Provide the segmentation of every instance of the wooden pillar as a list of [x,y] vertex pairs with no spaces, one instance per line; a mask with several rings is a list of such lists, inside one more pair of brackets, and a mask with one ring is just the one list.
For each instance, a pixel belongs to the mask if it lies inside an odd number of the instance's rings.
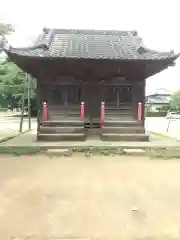
[[68,89],[67,86],[64,90],[64,106],[66,110],[68,106]]
[[137,82],[133,84],[132,89],[132,97],[133,113],[136,120],[137,118],[137,107],[139,102],[143,103],[142,104],[142,122],[144,126],[145,113],[144,110],[145,91],[145,80],[141,80],[137,81]]
[[40,125],[42,109],[40,98],[40,84],[38,80],[37,83],[37,90],[36,88],[37,96],[37,134],[40,133]]
[[28,97],[27,95],[28,101],[28,122],[29,130],[31,130],[31,81],[33,81],[31,76],[29,74],[27,77],[27,81],[28,89],[27,93]]
[[142,105],[142,117],[143,127],[145,123],[145,92],[146,82],[145,78],[142,82],[142,87],[141,85],[142,93],[141,99]]
[[137,119],[137,85],[136,84],[132,84],[132,101],[133,115],[134,118]]
[[141,80],[133,84],[133,95],[132,93],[133,101],[133,110],[135,119],[137,119],[137,107],[139,102],[143,103],[142,104],[142,123],[144,126],[145,114],[144,108],[145,92],[145,80]]
[[[42,121],[42,103],[44,102],[48,103],[46,104],[49,105],[51,97],[50,95],[51,91],[51,89],[50,85],[43,84],[42,82],[37,80],[37,89],[38,93],[37,93],[39,96],[38,103],[39,101],[38,105],[39,104],[38,108],[40,109],[39,114],[40,121]],[[48,114],[47,117],[47,121],[49,117],[49,116]]]
[[116,107],[118,110],[120,107],[120,91],[119,87],[117,89],[116,87],[117,90],[116,92],[117,96],[117,100],[116,98],[117,102]]

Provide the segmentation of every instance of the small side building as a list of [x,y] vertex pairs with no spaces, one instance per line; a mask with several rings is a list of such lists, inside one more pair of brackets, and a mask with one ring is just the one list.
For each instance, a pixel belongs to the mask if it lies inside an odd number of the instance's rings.
[[[136,31],[119,31],[87,30],[49,29],[45,28],[37,40],[34,46],[26,48],[10,48],[5,50],[8,56],[24,71],[37,79],[38,109],[38,119],[37,140],[84,140],[93,134],[104,140],[141,141],[149,140],[145,133],[144,124],[145,84],[145,79],[171,66],[174,66],[174,61],[179,57],[173,52],[160,52],[151,50],[145,47],[142,42]],[[47,117],[46,122],[42,117],[42,106],[43,102],[47,102]],[[83,101],[84,105],[84,119],[80,118],[80,106]],[[138,110],[138,102],[142,108]],[[104,103],[105,110],[103,113],[103,104]]]

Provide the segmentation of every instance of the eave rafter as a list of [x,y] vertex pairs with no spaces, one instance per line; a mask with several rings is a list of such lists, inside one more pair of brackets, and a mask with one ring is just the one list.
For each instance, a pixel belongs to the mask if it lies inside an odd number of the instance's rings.
[[10,58],[24,71],[30,73],[37,78],[43,75],[51,75],[51,77],[56,77],[56,75],[72,75],[83,78],[101,79],[116,76],[126,76],[126,78],[146,78],[155,74],[169,67],[174,65],[174,61],[178,58],[180,54],[176,54],[172,51],[168,52],[158,52],[147,48],[143,45],[142,40],[138,35],[136,31],[115,31],[93,30],[51,29],[44,28],[42,33],[37,40],[33,47],[25,48],[13,48],[5,49],[5,51]]

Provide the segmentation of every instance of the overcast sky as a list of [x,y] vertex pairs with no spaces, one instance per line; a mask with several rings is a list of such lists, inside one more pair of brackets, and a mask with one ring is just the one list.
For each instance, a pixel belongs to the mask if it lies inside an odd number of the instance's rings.
[[[43,27],[68,28],[105,29],[130,30],[137,30],[139,34],[143,39],[146,47],[161,51],[168,51],[173,50],[176,52],[180,52],[180,29],[179,25],[180,21],[180,0],[96,0],[53,0],[49,1],[45,0],[33,0],[29,1],[25,0],[1,0],[0,7],[0,22],[6,22],[14,24],[16,28],[16,34],[9,39],[11,45],[19,47],[28,45],[42,30]],[[180,60],[176,60],[176,66],[168,69],[161,73],[154,76],[147,81],[148,89],[150,91],[156,88],[166,88],[173,91],[180,88]]]

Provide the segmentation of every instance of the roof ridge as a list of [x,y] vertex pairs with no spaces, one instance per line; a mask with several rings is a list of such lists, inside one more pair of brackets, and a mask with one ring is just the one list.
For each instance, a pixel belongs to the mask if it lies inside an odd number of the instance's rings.
[[54,29],[50,29],[47,34],[47,37],[45,41],[46,47],[49,48],[50,44],[51,44],[54,33]]
[[42,48],[44,50],[48,50],[51,44],[54,33],[54,29],[49,29],[47,32],[46,29],[43,29],[43,31],[44,33],[39,36],[40,40],[39,38],[36,43],[34,45],[26,47],[16,48],[15,48],[11,46],[9,46],[9,49],[15,49],[24,50],[29,49],[33,50],[38,48]]
[[95,34],[100,35],[98,34],[107,35],[127,35],[131,34],[133,36],[137,36],[138,34],[136,30],[112,30],[108,29],[106,30],[90,29],[73,29],[59,28],[61,29],[55,28],[43,28],[43,32],[47,34],[51,31],[54,31],[52,32],[61,34],[66,33],[82,34]]
[[179,57],[179,54],[174,54],[174,52],[165,52],[153,51],[147,48],[143,43],[142,39],[138,36],[136,31],[126,31],[104,30],[96,30],[88,29],[90,30],[76,29],[62,29],[44,28],[42,32],[36,42],[32,45],[28,47],[22,48],[12,48],[6,51],[13,54],[18,54],[24,56],[50,58],[54,58],[81,59],[79,58],[88,59],[106,59],[123,60],[130,61],[128,60],[149,61],[160,60],[166,61],[168,66],[172,66],[174,61]]

